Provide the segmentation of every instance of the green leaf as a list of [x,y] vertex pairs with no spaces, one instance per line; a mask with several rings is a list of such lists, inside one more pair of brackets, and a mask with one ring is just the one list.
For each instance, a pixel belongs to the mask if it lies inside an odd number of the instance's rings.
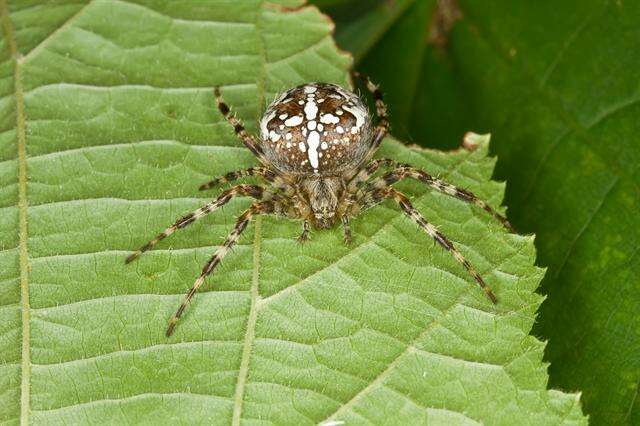
[[[543,271],[534,266],[533,238],[508,234],[483,212],[412,182],[401,185],[422,212],[457,244],[497,293],[500,303],[492,306],[462,268],[388,202],[353,221],[354,245],[343,246],[340,229],[313,233],[313,240],[302,248],[294,240],[301,224],[272,218],[258,219],[193,301],[170,340],[164,337],[165,324],[208,257],[248,201],[242,200],[180,232],[134,264],[125,266],[123,257],[179,215],[203,203],[209,195],[196,191],[197,185],[219,174],[256,163],[215,109],[211,87],[221,85],[223,95],[253,131],[261,108],[281,90],[310,79],[346,83],[350,58],[338,52],[331,37],[332,24],[315,9],[284,1],[292,10],[261,1],[161,2],[148,0],[135,3],[120,1],[37,5],[0,2],[3,28],[1,97],[3,131],[0,135],[0,239],[0,314],[3,326],[0,342],[0,418],[6,423],[62,424],[67,423],[318,423],[330,418],[355,423],[414,423],[459,424],[584,423],[577,396],[547,390],[546,366],[541,362],[543,344],[528,334],[542,297],[534,293]],[[379,154],[412,163],[472,191],[497,207],[502,199],[503,185],[489,180],[495,162],[487,156],[486,138],[475,152],[418,151],[388,139]]]
[[365,55],[399,18],[413,2],[413,0],[396,0],[392,1],[384,0],[312,0],[311,2],[330,14],[336,21],[337,27],[336,40],[339,46],[351,53],[357,63]]
[[457,8],[461,18],[446,34],[447,44],[441,49],[428,42],[413,50],[395,48],[401,38],[410,44],[412,33],[422,30],[429,17],[417,22],[417,2],[362,61],[360,67],[390,92],[406,87],[412,79],[400,78],[392,66],[404,64],[403,69],[421,68],[414,96],[390,96],[391,111],[412,111],[396,115],[395,128],[410,134],[427,147],[449,147],[468,128],[495,133],[494,151],[498,155],[497,176],[508,181],[506,198],[510,217],[521,231],[536,233],[540,264],[550,268],[541,290],[550,296],[542,308],[535,332],[549,340],[548,355],[552,387],[584,391],[585,412],[592,414],[593,424],[639,424],[640,344],[640,275],[638,257],[640,198],[638,102],[640,91],[637,75],[640,10],[639,2],[619,1],[515,2],[511,1],[477,2],[463,0],[439,2],[449,8]]

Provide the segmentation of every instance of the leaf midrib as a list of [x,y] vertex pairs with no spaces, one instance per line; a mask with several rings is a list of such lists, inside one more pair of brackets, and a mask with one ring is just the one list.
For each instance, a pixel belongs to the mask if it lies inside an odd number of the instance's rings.
[[28,206],[27,199],[26,142],[24,100],[22,82],[22,59],[18,51],[13,27],[9,16],[6,0],[0,0],[0,15],[5,36],[8,41],[11,56],[14,63],[14,91],[16,106],[16,130],[18,173],[18,204],[19,226],[19,258],[20,280],[21,315],[22,329],[21,374],[20,421],[22,425],[27,425],[30,408],[30,350],[29,295],[28,278],[29,264],[27,242],[28,238],[27,217],[27,210]]
[[[232,417],[232,425],[239,426],[242,413],[245,386],[248,375],[251,353],[255,336],[255,327],[257,319],[257,302],[260,297],[259,290],[259,276],[262,221],[261,215],[258,215],[254,222],[254,241],[253,268],[251,290],[251,302],[248,316],[240,365],[236,387],[234,394],[234,405]],[[262,0],[259,6],[259,10],[256,16],[255,26],[257,35],[257,44],[262,66],[257,81],[257,87],[259,111],[264,108],[265,96],[265,89],[267,74],[267,57],[265,49],[265,45],[260,24],[264,10],[265,0]]]

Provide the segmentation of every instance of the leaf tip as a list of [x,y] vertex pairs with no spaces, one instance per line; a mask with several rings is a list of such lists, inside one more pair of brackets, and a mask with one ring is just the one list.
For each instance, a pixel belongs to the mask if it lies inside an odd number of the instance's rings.
[[490,144],[491,135],[490,133],[484,134],[478,134],[474,132],[468,131],[463,137],[462,148],[469,151],[475,151],[478,147]]

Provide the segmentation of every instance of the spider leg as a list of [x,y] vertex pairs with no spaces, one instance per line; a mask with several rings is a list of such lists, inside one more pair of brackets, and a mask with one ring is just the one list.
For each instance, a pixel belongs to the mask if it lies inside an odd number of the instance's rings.
[[170,337],[174,330],[176,324],[199,287],[203,284],[205,279],[221,261],[229,251],[237,242],[241,234],[246,228],[252,217],[257,214],[267,214],[274,211],[275,201],[271,199],[266,201],[253,204],[238,217],[234,228],[227,237],[222,246],[219,247],[204,266],[201,273],[185,296],[181,304],[169,321],[165,336]]
[[[354,207],[354,203],[357,198],[363,196],[364,192],[362,188],[370,177],[381,167],[399,167],[402,165],[394,160],[386,158],[373,160],[365,167],[359,170],[357,174],[348,180],[344,202],[347,211],[350,211]],[[350,239],[345,231],[345,243],[349,243]],[[343,216],[343,222],[345,220]]]
[[378,190],[376,195],[371,198],[373,200],[377,199],[378,202],[385,198],[393,198],[406,215],[435,240],[438,244],[451,253],[456,260],[466,269],[484,291],[487,296],[494,304],[497,303],[497,298],[489,287],[475,269],[463,256],[452,243],[417,211],[406,196],[400,192],[390,187],[389,188]]
[[352,240],[351,235],[349,220],[349,216],[345,214],[341,218],[343,229],[344,239],[344,243],[348,245],[351,244]]
[[301,234],[297,239],[298,242],[302,244],[308,241],[309,240],[310,226],[309,222],[307,220],[303,220],[303,230]]
[[355,203],[351,207],[350,215],[354,216],[360,213],[381,203],[387,197],[383,189],[378,190],[374,190],[367,192],[361,192]]
[[372,160],[366,167],[362,169],[349,181],[348,186],[348,192],[354,193],[359,188],[368,180],[370,176],[374,174],[380,167],[394,167],[396,168],[401,166],[401,164],[394,160],[386,158]]
[[251,176],[259,176],[263,178],[268,182],[273,182],[276,177],[275,173],[264,167],[251,167],[246,169],[233,171],[217,177],[209,182],[200,185],[199,190],[207,190],[221,184],[224,184],[235,181],[244,177]]
[[389,121],[387,111],[387,107],[383,100],[382,92],[379,89],[368,77],[364,76],[357,72],[354,72],[354,76],[365,81],[367,90],[371,93],[374,99],[376,108],[376,113],[378,117],[378,122],[374,130],[374,134],[371,145],[365,157],[365,161],[368,161],[373,155],[379,146],[383,138],[387,135],[389,128]]
[[214,92],[216,99],[217,106],[220,112],[225,118],[234,128],[236,135],[241,139],[244,144],[262,163],[266,163],[262,149],[252,136],[247,132],[244,126],[234,115],[230,114],[230,107],[222,100],[219,87],[215,87]]
[[227,203],[233,198],[237,196],[249,196],[257,199],[261,199],[265,191],[262,187],[255,185],[238,185],[222,192],[219,197],[196,210],[180,218],[173,224],[126,258],[125,263],[129,263],[138,258],[143,253],[149,250],[162,240],[173,233],[177,230],[185,227],[204,216],[214,211]]
[[434,177],[424,171],[408,165],[403,165],[393,171],[389,172],[367,184],[366,189],[371,190],[384,188],[401,180],[408,178],[413,178],[444,194],[451,196],[468,203],[473,204],[481,208],[490,214],[511,232],[515,232],[514,228],[506,218],[497,212],[485,202],[471,192],[448,183],[440,179]]

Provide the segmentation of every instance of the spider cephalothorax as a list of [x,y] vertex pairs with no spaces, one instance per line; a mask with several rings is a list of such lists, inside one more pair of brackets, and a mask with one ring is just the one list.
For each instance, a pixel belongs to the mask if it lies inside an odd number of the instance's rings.
[[[469,191],[451,185],[407,164],[400,164],[390,159],[371,159],[388,130],[388,119],[381,93],[375,85],[366,79],[367,89],[374,95],[378,120],[374,126],[367,107],[357,95],[336,85],[324,83],[310,83],[290,89],[277,98],[266,110],[260,122],[261,136],[257,141],[230,112],[229,107],[222,101],[217,87],[215,91],[219,111],[233,126],[237,135],[260,162],[261,166],[231,172],[200,186],[203,190],[247,176],[256,176],[267,182],[266,186],[242,184],[226,189],[214,200],[181,218],[126,259],[127,264],[172,233],[220,207],[236,196],[247,196],[258,200],[239,216],[233,230],[207,263],[177,311],[171,319],[166,334],[171,335],[177,321],[199,287],[236,242],[255,214],[274,214],[292,219],[302,220],[303,230],[298,240],[307,241],[311,225],[317,228],[330,228],[339,220],[344,228],[345,243],[350,241],[349,219],[386,199],[393,199],[404,212],[467,269],[494,304],[496,297],[477,272],[448,239],[415,210],[407,197],[390,186],[396,182],[406,178],[413,178],[438,191],[476,205],[485,210],[511,230],[508,221]],[[393,169],[377,178],[371,177],[382,167]]]

